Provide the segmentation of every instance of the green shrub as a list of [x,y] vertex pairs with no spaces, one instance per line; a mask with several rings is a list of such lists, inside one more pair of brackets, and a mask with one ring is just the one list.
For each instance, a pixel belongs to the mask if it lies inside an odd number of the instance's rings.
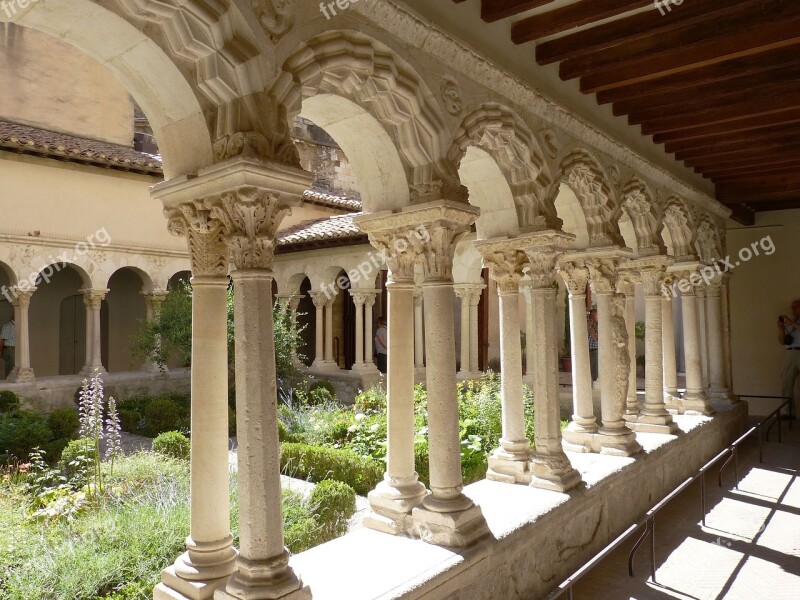
[[148,403],[143,412],[144,426],[144,434],[150,437],[155,437],[161,433],[168,431],[181,429],[185,422],[185,417],[182,410],[174,400],[164,397],[160,397],[152,400]]
[[127,408],[119,411],[119,416],[122,430],[131,433],[137,433],[140,431],[142,418],[141,413],[133,409]]
[[169,431],[160,434],[152,441],[152,450],[157,453],[166,456],[179,459],[188,459],[190,456],[190,439],[178,431]]
[[0,391],[0,413],[14,412],[19,410],[20,406],[20,401],[18,396],[13,391]]
[[384,412],[387,406],[387,398],[385,389],[379,386],[374,386],[368,390],[360,392],[355,398],[354,409],[361,412],[367,412],[369,411]]
[[414,449],[414,455],[415,469],[418,474],[419,479],[426,487],[430,487],[429,468],[429,451],[427,442],[420,442],[415,444]]
[[300,444],[284,443],[281,446],[281,468],[283,473],[316,482],[331,479],[348,484],[360,495],[365,495],[374,488],[383,477],[385,467],[381,462],[357,454],[352,451]]
[[324,543],[342,535],[347,532],[349,520],[356,511],[356,494],[352,487],[339,481],[331,480],[324,480],[317,484],[311,494],[309,500],[311,507],[316,509],[316,515],[321,527],[319,543]]
[[92,439],[85,438],[70,441],[62,451],[60,459],[58,463],[58,468],[69,480],[79,482],[85,479],[87,474],[94,466],[95,443]]
[[289,434],[286,425],[280,420],[278,420],[278,431],[279,441],[282,442],[288,441]]
[[236,414],[235,409],[229,407],[228,412],[228,433],[229,437],[234,437],[237,435],[236,428]]
[[311,392],[318,389],[324,389],[328,391],[332,396],[336,397],[336,389],[334,385],[331,381],[323,379],[319,379],[313,381],[309,386],[308,391]]
[[72,408],[63,408],[55,411],[47,417],[47,423],[53,433],[55,438],[59,438],[74,439],[78,432],[80,425],[78,412]]
[[[38,447],[46,450],[49,442],[53,440],[53,432],[49,427],[45,418],[30,411],[19,411],[10,413],[0,413],[0,452],[25,460],[32,450]],[[55,458],[48,455],[48,459]]]
[[318,522],[311,516],[305,516],[287,523],[284,531],[285,543],[292,553],[299,553],[318,545],[319,541],[321,528]]
[[315,406],[333,402],[337,399],[336,389],[333,383],[327,380],[322,379],[313,381],[309,386],[305,395],[305,403]]

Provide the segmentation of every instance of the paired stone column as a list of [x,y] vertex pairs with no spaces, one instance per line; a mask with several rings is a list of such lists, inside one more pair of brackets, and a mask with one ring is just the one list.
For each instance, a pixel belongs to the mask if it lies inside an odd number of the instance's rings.
[[677,370],[677,361],[674,328],[673,299],[671,295],[662,298],[662,339],[664,374],[664,400],[667,410],[673,414],[680,412],[680,405],[681,399],[678,391]]
[[[163,303],[168,292],[165,290],[154,290],[152,291],[144,291],[140,292],[144,299],[146,310],[146,320],[151,321],[158,317]],[[140,369],[147,372],[158,373],[169,371],[166,365],[161,366],[155,362],[151,356],[148,356]],[[161,348],[161,339],[159,334],[155,341],[157,349]]]
[[356,316],[355,330],[356,341],[355,360],[352,367],[353,371],[363,370],[366,366],[364,362],[364,323],[363,314],[364,304],[366,300],[366,295],[362,292],[357,292],[351,289],[351,297],[355,306]]
[[364,357],[365,369],[370,373],[378,374],[377,366],[372,361],[373,353],[374,327],[373,307],[376,301],[378,290],[373,290],[367,293],[365,300],[365,359]]
[[533,307],[531,293],[531,282],[529,278],[521,280],[521,290],[525,300],[525,322],[526,344],[525,350],[526,366],[526,373],[523,378],[523,382],[533,388],[535,376],[533,366],[535,361],[534,356],[535,347],[532,341],[534,334],[534,322]]
[[[607,256],[587,259],[597,303],[598,321],[598,357],[600,377],[601,413],[602,424],[596,436],[596,441],[601,453],[628,457],[641,451],[641,447],[632,431],[623,417],[626,409],[629,382],[630,364],[620,364],[619,340],[624,338],[625,349],[627,350],[627,328],[624,322],[624,296],[615,294],[620,259],[616,256]],[[620,321],[623,325],[620,332]],[[624,372],[624,378],[619,376]]]
[[480,301],[482,290],[486,287],[481,284],[462,284],[455,286],[455,292],[461,302],[461,318],[460,369],[457,375],[458,379],[476,379],[480,377],[478,354],[478,305]]
[[460,369],[456,376],[460,379],[467,379],[471,378],[469,370],[470,362],[470,320],[469,299],[471,294],[468,286],[464,285],[454,286],[455,295],[460,299]]
[[325,362],[324,351],[324,309],[328,301],[327,295],[322,291],[310,291],[309,295],[312,299],[315,309],[316,317],[315,326],[315,357],[311,366],[318,369],[323,367]]
[[396,216],[371,215],[356,218],[356,224],[369,235],[371,242],[384,256],[389,268],[389,279],[387,283],[387,347],[387,470],[383,480],[368,496],[371,511],[364,518],[364,526],[393,534],[402,534],[414,529],[411,520],[411,511],[421,503],[428,490],[419,482],[414,461],[415,421],[414,416],[414,369],[415,335],[409,324],[414,317],[415,303],[414,267],[417,258],[406,242],[407,224]]
[[351,295],[356,308],[356,359],[351,370],[363,373],[367,372],[377,374],[377,368],[372,360],[373,350],[373,321],[372,310],[378,291],[374,290],[351,290]]
[[559,261],[558,270],[567,287],[569,298],[570,339],[572,358],[573,414],[569,426],[562,432],[564,449],[580,452],[592,451],[594,435],[598,430],[593,406],[592,385],[588,341],[588,328],[586,310],[586,291],[590,272],[582,259],[569,256],[565,256]]
[[35,381],[35,375],[30,362],[30,339],[29,308],[32,295],[36,291],[36,287],[23,289],[18,287],[13,290],[14,298],[13,303],[16,340],[15,355],[15,364],[8,377],[8,382],[14,382],[18,383]]
[[423,299],[423,292],[421,287],[416,286],[414,290],[414,325],[415,363],[415,379],[418,377],[424,377],[425,373],[424,336]]
[[695,293],[697,300],[697,306],[698,322],[700,337],[700,346],[701,368],[703,387],[706,391],[709,387],[709,366],[708,327],[706,311],[706,287],[704,282],[700,278],[695,285]]
[[96,372],[105,374],[106,370],[102,364],[101,310],[102,302],[109,291],[108,289],[82,289],[84,304],[86,308],[86,363],[81,371],[82,375],[91,376]]
[[530,441],[527,437],[524,409],[519,311],[519,286],[523,271],[528,262],[526,254],[520,250],[517,240],[501,239],[474,243],[476,248],[481,253],[485,265],[489,268],[491,277],[496,281],[499,299],[501,370],[502,437],[499,441],[500,447],[496,449],[488,460],[488,479],[513,483],[529,484],[531,480],[530,463],[532,452]]
[[711,400],[722,405],[734,403],[727,382],[725,362],[723,318],[722,293],[722,286],[721,277],[718,277],[709,284],[706,291],[706,309],[708,330],[709,370],[709,393]]
[[636,260],[636,264],[645,293],[645,342],[646,346],[645,357],[645,400],[636,425],[636,431],[673,434],[677,431],[677,425],[666,408],[664,394],[664,360],[663,355],[662,288],[666,275],[667,258],[662,256],[654,256]]
[[630,362],[630,368],[627,397],[623,419],[629,423],[634,423],[638,420],[640,408],[638,399],[637,384],[636,341],[635,332],[636,318],[635,293],[636,289],[635,276],[630,273],[621,272],[618,277],[616,286],[617,292],[623,294],[625,298],[624,316],[628,341],[628,351]]
[[334,357],[333,334],[333,320],[334,306],[336,295],[327,299],[325,306],[325,338],[324,361],[324,365],[326,369],[335,370],[340,368]]
[[482,294],[486,286],[482,284],[477,284],[472,286],[470,298],[470,371],[476,378],[480,377],[479,358],[479,318],[478,309]]
[[[196,178],[156,186],[155,196],[163,198],[171,217],[171,224],[180,219],[193,223],[200,222],[205,231],[216,229],[229,251],[234,291],[237,436],[238,442],[239,534],[240,552],[230,579],[216,590],[214,597],[218,600],[259,598],[309,600],[311,595],[289,565],[289,554],[284,545],[281,497],[274,334],[271,306],[272,269],[276,230],[310,183],[307,173],[293,167],[271,163],[267,165],[248,158],[239,158],[201,171]],[[202,272],[210,268],[215,272],[227,269],[217,253],[197,252],[190,239],[194,270]],[[198,189],[204,192],[203,199],[184,204],[181,199]],[[214,498],[225,496],[225,506],[209,506],[207,511],[227,509],[227,496],[217,486]],[[227,462],[227,450],[219,444],[213,460]],[[217,400],[220,412],[227,396],[220,394]],[[192,498],[200,510],[207,498]],[[198,464],[198,473],[193,467],[192,476],[204,475]],[[226,424],[224,418],[218,418],[220,430]],[[224,338],[221,327],[214,339]],[[202,591],[202,598],[210,597],[209,591]],[[195,439],[193,449],[199,445]]]
[[534,373],[534,454],[531,462],[532,486],[562,492],[570,490],[581,482],[580,472],[573,468],[562,447],[560,424],[561,420],[558,390],[558,345],[556,333],[556,311],[555,266],[557,257],[572,245],[574,236],[558,231],[547,230],[520,236],[520,245],[526,253],[530,263],[531,293],[533,320],[537,324],[526,344],[534,345],[532,369]]

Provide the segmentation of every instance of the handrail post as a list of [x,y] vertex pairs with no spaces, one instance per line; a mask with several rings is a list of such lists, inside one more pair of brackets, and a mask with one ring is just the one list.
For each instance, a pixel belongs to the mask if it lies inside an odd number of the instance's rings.
[[734,489],[738,490],[739,480],[738,456],[738,446],[739,445],[735,446],[733,452],[734,456],[734,460],[735,482]]
[[702,470],[700,479],[701,485],[701,508],[702,516],[701,514],[702,524],[704,528],[706,525],[706,501],[705,478],[705,470]]
[[655,536],[655,513],[651,518],[651,572],[652,580],[655,584],[656,580],[656,559]]

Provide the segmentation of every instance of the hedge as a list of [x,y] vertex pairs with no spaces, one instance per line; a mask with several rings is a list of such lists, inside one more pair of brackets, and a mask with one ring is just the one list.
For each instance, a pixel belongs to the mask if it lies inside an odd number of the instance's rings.
[[281,471],[287,475],[315,482],[331,479],[348,484],[360,495],[367,495],[383,478],[385,467],[381,462],[344,449],[337,449],[293,443],[281,443]]

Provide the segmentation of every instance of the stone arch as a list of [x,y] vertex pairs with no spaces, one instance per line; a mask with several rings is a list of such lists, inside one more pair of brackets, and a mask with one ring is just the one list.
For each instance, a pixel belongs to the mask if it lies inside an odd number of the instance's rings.
[[[554,206],[545,202],[545,194],[548,182],[544,154],[535,137],[522,120],[511,110],[499,104],[487,103],[471,113],[464,119],[448,153],[449,160],[456,165],[461,165],[460,174],[462,181],[470,191],[470,199],[483,210],[477,224],[480,237],[493,237],[481,235],[481,221],[487,221],[499,199],[503,210],[513,209],[516,213],[517,226],[524,230],[560,229],[562,224],[558,218]],[[493,197],[487,198],[480,196],[481,184],[492,187]]]
[[17,284],[17,275],[12,267],[4,262],[0,261],[0,275],[3,275],[6,280],[8,285],[12,287]]
[[695,245],[698,255],[703,262],[710,263],[714,262],[723,257],[722,246],[722,238],[716,225],[712,217],[707,214],[703,214],[699,220],[695,236]]
[[[150,6],[141,0],[127,0],[119,4],[118,13],[89,0],[54,0],[46,2],[32,3],[14,13],[13,22],[62,39],[89,55],[112,72],[128,90],[149,117],[162,154],[165,175],[169,177],[194,172],[213,163],[212,141],[203,111],[211,102],[199,91],[205,87],[209,93],[214,86],[213,78],[203,79],[201,73],[217,73],[226,70],[211,68],[221,58],[218,48],[207,43],[211,37],[207,31],[203,42],[192,37],[204,28],[196,26],[202,19],[199,9],[187,3],[179,8]],[[162,39],[157,40],[142,33],[144,21],[155,25]],[[197,81],[191,81],[189,74],[203,59],[207,63],[204,69],[197,69]],[[5,15],[0,11],[0,22]]]
[[663,204],[663,221],[668,250],[677,262],[691,262],[697,260],[697,254],[694,247],[695,235],[692,225],[693,220],[690,211],[684,202],[676,196],[670,196]]
[[62,259],[60,262],[56,262],[45,265],[37,270],[36,286],[46,285],[53,276],[55,274],[67,268],[71,269],[77,273],[81,280],[82,284],[85,289],[91,289],[95,287],[96,283],[93,279],[88,270],[81,265],[74,261]]
[[301,271],[288,276],[289,277],[284,276],[280,280],[276,277],[276,281],[278,284],[279,293],[283,293],[287,294],[292,293],[299,293],[303,281],[308,278],[310,282],[310,278],[306,273]]
[[[442,109],[433,102],[434,95],[410,65],[385,45],[361,33],[352,31],[334,31],[322,34],[303,43],[284,63],[283,71],[274,84],[272,92],[277,101],[284,106],[290,120],[300,113],[328,132],[348,155],[357,177],[368,188],[364,204],[367,212],[399,208],[403,205],[447,198],[466,202],[466,193],[454,169],[446,159],[447,138]],[[387,179],[383,186],[370,186],[373,181]],[[369,144],[371,136],[375,136],[375,143]]]
[[547,197],[555,205],[559,195],[563,192],[562,185],[570,189],[578,201],[583,214],[588,235],[588,246],[595,248],[615,245],[626,246],[619,228],[618,221],[621,211],[616,194],[609,182],[609,178],[600,161],[587,151],[582,149],[576,149],[567,153],[559,163],[559,167]]
[[142,285],[141,291],[146,292],[152,292],[154,289],[154,285],[153,278],[146,271],[139,267],[131,264],[121,264],[102,280],[98,280],[99,287],[108,288],[109,281],[121,270],[128,270],[136,274],[141,281]]
[[631,222],[635,236],[636,248],[638,256],[662,255],[666,253],[666,248],[659,232],[659,219],[652,200],[654,197],[645,183],[635,176],[623,187],[621,195],[621,209]]

